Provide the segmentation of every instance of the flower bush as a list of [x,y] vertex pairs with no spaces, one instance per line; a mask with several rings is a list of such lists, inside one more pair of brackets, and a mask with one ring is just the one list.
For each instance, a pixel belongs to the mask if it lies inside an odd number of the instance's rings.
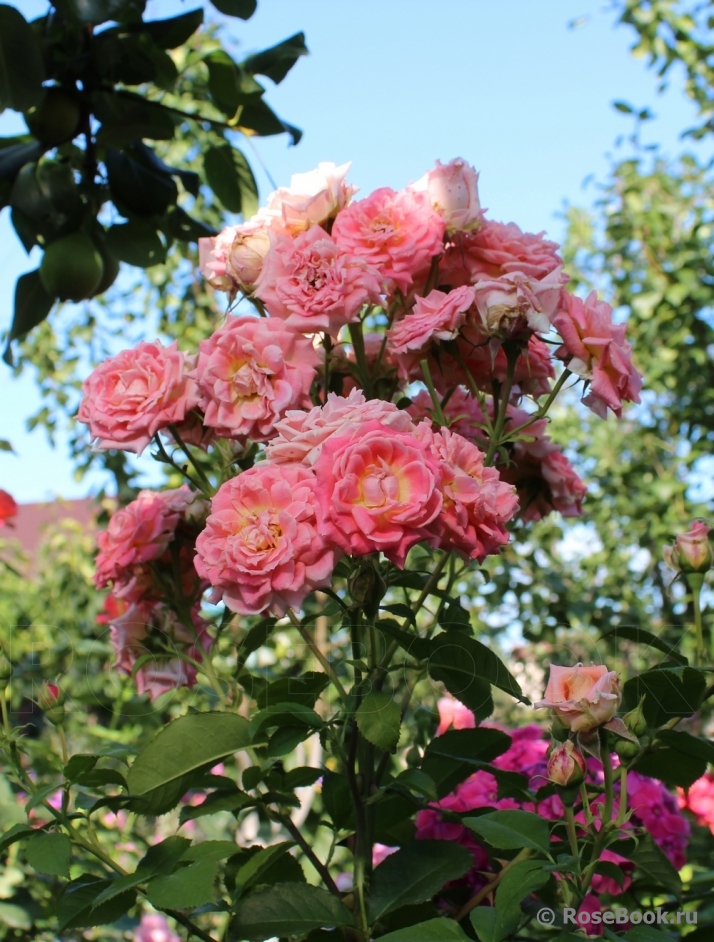
[[[707,762],[714,758],[707,738],[675,728],[708,698],[700,592],[711,558],[707,527],[700,524],[666,556],[697,599],[694,664],[639,627],[631,637],[672,659],[626,678],[612,664],[554,663],[543,696],[533,704],[498,653],[483,642],[464,603],[482,565],[508,551],[511,532],[555,512],[578,517],[587,509],[587,489],[564,450],[548,435],[549,410],[565,388],[582,390],[582,404],[603,418],[639,401],[641,382],[625,333],[606,301],[571,293],[556,244],[487,217],[479,202],[476,170],[455,159],[400,192],[384,187],[358,200],[346,166],[322,165],[275,192],[253,218],[201,242],[201,273],[213,289],[226,293],[231,307],[211,335],[189,350],[144,343],[109,360],[87,379],[79,415],[99,449],[153,450],[170,484],[115,509],[98,539],[94,584],[109,591],[101,617],[119,670],[159,718],[156,735],[119,770],[107,754],[69,753],[64,724],[69,702],[59,683],[40,702],[56,729],[62,760],[38,788],[5,713],[5,734],[16,785],[47,813],[42,826],[18,825],[1,846],[21,845],[37,870],[69,878],[57,906],[60,931],[113,922],[140,906],[134,939],[174,939],[176,930],[207,940],[342,939],[346,942],[515,939],[523,929],[545,939],[549,931],[530,922],[540,903],[584,913],[595,928],[616,900],[649,893],[679,900],[692,819],[706,820]],[[97,841],[90,816],[105,807],[114,828],[127,812],[153,823],[142,853],[131,840],[128,863]],[[228,840],[209,821],[220,814],[234,816]],[[551,729],[533,723],[532,709],[551,711]],[[438,698],[439,724],[427,708]],[[60,805],[44,798],[60,788]]]

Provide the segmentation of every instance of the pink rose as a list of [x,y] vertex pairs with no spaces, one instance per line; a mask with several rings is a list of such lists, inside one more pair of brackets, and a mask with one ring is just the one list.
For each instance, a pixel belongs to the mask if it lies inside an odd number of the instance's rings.
[[505,524],[516,512],[518,504],[515,488],[502,482],[497,469],[484,466],[484,454],[472,443],[446,428],[434,433],[424,425],[419,427],[419,433],[439,462],[441,474],[442,509],[435,526],[439,535],[441,547],[455,550],[480,562],[488,555],[499,552],[501,547],[508,542],[509,536]]
[[459,157],[444,165],[437,160],[435,168],[427,173],[418,181],[410,186],[412,190],[426,192],[433,208],[440,214],[446,226],[447,232],[473,230],[481,224],[483,213],[480,206],[478,191],[478,172]]
[[240,440],[266,441],[273,435],[275,425],[288,409],[310,405],[309,392],[320,359],[311,342],[279,321],[247,316],[228,318],[226,325],[200,344],[197,364],[194,374],[200,393],[205,425],[214,428],[220,436]]
[[382,187],[365,199],[353,202],[338,214],[331,234],[345,252],[360,256],[379,270],[384,281],[406,292],[416,276],[428,270],[432,259],[443,251],[444,222],[432,208],[425,194],[406,190],[398,192]]
[[184,686],[193,687],[196,679],[196,670],[193,666],[178,658],[164,659],[155,658],[142,666],[136,672],[136,684],[139,695],[148,694],[151,703],[165,693],[176,690]]
[[556,270],[539,281],[520,272],[507,273],[495,279],[484,279],[477,281],[473,288],[475,304],[480,320],[479,325],[485,334],[490,336],[507,337],[515,335],[527,328],[536,331],[548,331],[559,304],[562,282],[560,270]]
[[355,557],[380,551],[402,569],[408,552],[414,544],[426,539],[434,543],[434,536],[428,528],[441,509],[440,478],[439,467],[427,444],[411,434],[397,432],[378,421],[368,421],[350,435],[332,437],[325,441],[315,467],[320,505],[325,519],[326,534],[338,546]]
[[413,309],[388,332],[388,342],[390,351],[396,358],[408,351],[424,351],[431,342],[452,340],[457,336],[461,327],[466,321],[468,313],[474,302],[474,288],[462,287],[447,293],[435,289],[426,297],[417,297]]
[[290,411],[276,426],[277,435],[267,445],[266,456],[269,463],[286,463],[299,462],[312,467],[318,459],[324,443],[332,437],[343,437],[352,435],[366,422],[377,421],[394,432],[411,432],[414,427],[409,415],[392,403],[379,399],[366,400],[361,390],[353,389],[346,398],[330,393],[324,406],[315,407],[308,411]]
[[691,526],[689,531],[676,537],[674,545],[663,548],[663,554],[666,565],[677,572],[704,573],[712,569],[713,555],[709,535],[711,528],[702,521],[695,521]]
[[473,283],[482,278],[493,279],[509,273],[517,272],[539,281],[562,267],[562,260],[558,254],[558,244],[543,239],[544,234],[523,233],[515,223],[506,224],[486,219],[477,231],[455,239],[444,260],[443,268],[448,282],[448,274],[451,268],[463,269],[468,280]]
[[127,607],[123,613],[111,619],[110,623],[110,642],[115,654],[114,666],[119,670],[127,674],[131,673],[138,657],[143,653],[147,653],[146,647],[141,644],[148,634],[150,611],[149,607],[144,603],[138,603]]
[[706,772],[704,776],[695,781],[686,792],[682,789],[677,789],[679,807],[687,810],[693,814],[700,825],[709,828],[714,835],[714,773]]
[[135,500],[112,515],[107,529],[98,535],[99,552],[95,561],[95,583],[99,589],[113,583],[116,595],[118,588],[127,586],[133,577],[133,569],[145,563],[158,559],[164,552],[173,538],[178,523],[186,509],[194,501],[194,494],[186,484],[177,489],[163,492],[141,491]]
[[593,290],[585,301],[563,290],[561,298],[561,309],[552,322],[564,341],[555,355],[565,360],[569,369],[590,382],[589,391],[582,401],[598,416],[605,418],[609,407],[619,418],[622,413],[622,403],[626,401],[639,403],[639,393],[642,387],[642,377],[632,363],[630,344],[625,340],[626,326],[613,324],[611,305],[597,299],[597,293]]
[[311,470],[299,465],[259,465],[227,481],[213,498],[211,515],[197,541],[196,571],[214,586],[214,601],[222,599],[228,608],[242,614],[258,614],[268,610],[277,615],[283,616],[289,607],[298,608],[309,593],[329,584],[337,555],[326,537],[327,529],[321,517],[316,491],[315,475]]
[[547,765],[548,780],[561,787],[579,785],[583,780],[587,770],[585,760],[572,741],[568,740],[556,745],[550,755]]
[[476,727],[476,721],[473,712],[466,707],[459,701],[448,695],[439,699],[437,703],[439,715],[439,724],[435,735],[440,736],[450,728],[459,729],[471,729]]
[[292,175],[290,187],[280,188],[269,196],[267,208],[260,211],[258,215],[265,220],[273,231],[293,235],[297,235],[315,225],[326,223],[348,205],[357,188],[345,182],[345,177],[351,166],[351,162],[338,166],[329,162],[321,162],[315,170]]
[[261,272],[263,261],[270,247],[269,231],[265,220],[258,215],[238,226],[227,227],[215,237],[199,239],[199,266],[201,274],[215,289],[228,292],[232,299],[239,289],[247,294],[254,286]]
[[12,519],[17,516],[18,509],[14,498],[7,492],[0,488],[0,527],[6,526],[13,526]]
[[269,313],[284,320],[289,327],[308,333],[327,332],[336,337],[342,327],[357,320],[360,311],[365,304],[378,302],[380,292],[379,272],[361,258],[345,253],[321,227],[317,225],[294,238],[287,236],[274,236],[254,293],[264,302]]
[[608,672],[604,665],[585,667],[581,662],[572,667],[550,666],[550,676],[543,699],[534,704],[534,709],[551,709],[565,727],[574,732],[585,732],[608,723],[615,717],[622,698],[617,672]]
[[156,433],[170,425],[182,422],[188,413],[197,406],[199,398],[195,383],[187,373],[187,359],[174,342],[167,349],[157,342],[142,342],[135,348],[126,350],[100,364],[84,382],[82,387],[83,397],[78,414],[79,420],[88,425],[91,434],[102,449],[116,448],[141,454]]
[[166,919],[163,915],[157,913],[155,914],[143,914],[141,920],[140,925],[135,929],[133,937],[133,942],[181,942],[180,937],[170,929]]

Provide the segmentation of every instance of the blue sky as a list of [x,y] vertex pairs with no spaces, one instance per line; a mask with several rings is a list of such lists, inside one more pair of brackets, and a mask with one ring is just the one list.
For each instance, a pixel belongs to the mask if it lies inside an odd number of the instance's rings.
[[[693,121],[693,113],[676,80],[671,94],[656,96],[656,78],[628,51],[634,36],[626,27],[615,27],[615,14],[600,0],[294,0],[259,0],[259,10],[250,22],[229,21],[238,56],[250,53],[303,29],[312,55],[300,61],[281,86],[269,89],[268,100],[281,115],[306,132],[298,147],[289,147],[284,137],[256,141],[260,155],[278,185],[287,184],[292,173],[312,169],[320,160],[353,161],[350,179],[365,193],[379,186],[401,187],[420,176],[438,159],[462,156],[479,169],[481,200],[492,218],[516,222],[523,228],[561,238],[563,204],[590,205],[597,193],[591,181],[605,178],[618,137],[631,131],[631,121],[611,108],[613,100],[625,100],[640,108],[650,104],[658,118],[647,126],[645,135],[672,154],[682,148],[677,135]],[[10,439],[18,456],[0,452],[0,486],[22,501],[82,496],[101,483],[97,477],[76,482],[62,440],[53,451],[41,431],[27,433],[24,422],[40,405],[29,370],[18,380],[0,363],[0,438]],[[4,329],[11,319],[13,285],[18,275],[35,267],[14,236],[6,210],[0,214],[0,324]],[[176,0],[149,0],[148,14],[156,18],[191,9],[195,4]],[[17,115],[0,115],[0,134],[12,134],[24,126]],[[18,6],[28,19],[46,10],[43,0],[19,0]],[[272,187],[254,161],[263,197]]]

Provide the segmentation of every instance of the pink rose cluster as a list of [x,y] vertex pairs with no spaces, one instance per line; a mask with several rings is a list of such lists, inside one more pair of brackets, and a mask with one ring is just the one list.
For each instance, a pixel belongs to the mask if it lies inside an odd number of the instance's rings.
[[356,389],[347,398],[329,394],[326,404],[304,412],[291,411],[276,427],[277,435],[268,443],[265,460],[222,486],[213,501],[211,514],[197,541],[196,571],[214,587],[213,601],[223,600],[230,609],[243,614],[256,614],[267,610],[280,615],[299,605],[311,590],[327,586],[337,561],[345,553],[356,557],[380,552],[401,568],[410,549],[419,542],[455,550],[464,556],[480,560],[497,551],[509,540],[506,524],[518,508],[514,487],[501,481],[498,471],[484,465],[482,451],[451,430],[433,431],[428,423],[415,424],[408,414],[385,400],[368,400]]
[[[492,773],[482,770],[469,777],[450,794],[416,816],[417,838],[451,840],[466,846],[474,854],[474,867],[464,879],[474,891],[488,883],[488,862],[486,850],[472,831],[457,822],[443,820],[440,809],[466,814],[481,807],[496,810],[527,810],[553,821],[561,820],[565,812],[558,795],[551,795],[535,803],[499,797],[497,779]],[[678,870],[685,864],[690,825],[677,806],[677,798],[660,782],[630,770],[627,775],[627,803],[632,816],[625,828],[644,827]],[[515,730],[502,730],[511,736],[511,746],[491,763],[495,768],[524,775],[534,793],[548,784],[548,741],[544,738],[542,728],[534,723]],[[591,886],[596,898],[602,895],[618,896],[630,885],[634,864],[611,851],[605,851],[601,859],[617,864],[623,871],[625,878],[622,888],[614,879],[595,874]],[[440,723],[437,733],[441,734],[449,728],[468,728],[476,725],[475,717],[467,720],[468,710],[452,698],[444,698],[439,704]],[[603,781],[602,765],[591,757],[587,761],[586,781],[599,786]],[[600,795],[591,800],[591,809],[597,810],[605,798]],[[584,825],[585,819],[582,810],[576,817],[576,822]]]

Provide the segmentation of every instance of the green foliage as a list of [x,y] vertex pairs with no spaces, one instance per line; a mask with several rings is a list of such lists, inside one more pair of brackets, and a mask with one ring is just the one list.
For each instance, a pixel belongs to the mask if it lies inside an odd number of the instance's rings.
[[519,849],[524,847],[533,848],[547,854],[549,850],[549,830],[548,821],[536,814],[518,810],[492,812],[476,818],[465,818],[464,823],[482,837],[492,846],[501,849]]

